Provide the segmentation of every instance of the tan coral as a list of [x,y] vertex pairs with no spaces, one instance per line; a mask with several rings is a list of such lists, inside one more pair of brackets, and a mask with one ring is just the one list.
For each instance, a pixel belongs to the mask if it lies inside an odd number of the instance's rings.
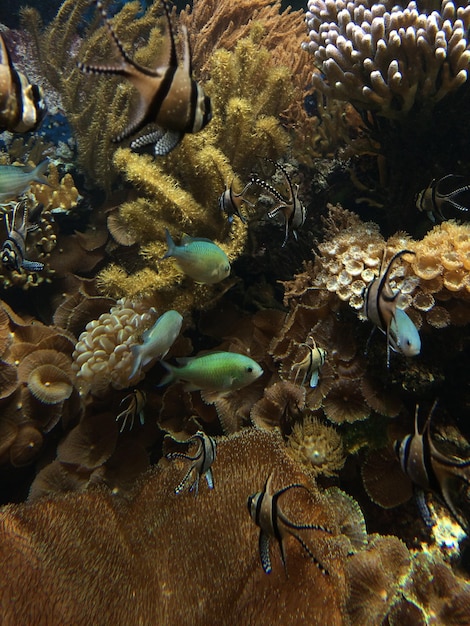
[[73,360],[73,369],[76,373],[82,393],[102,393],[110,386],[116,389],[124,389],[138,381],[142,376],[142,372],[138,371],[131,381],[129,377],[134,363],[130,348],[156,318],[155,312],[143,303],[134,303],[128,300],[122,299],[106,313],[102,314],[99,318],[88,323],[84,331],[80,336],[72,356]]
[[298,461],[307,473],[316,476],[320,474],[326,476],[334,476],[342,469],[345,459],[341,436],[334,428],[323,423],[313,415],[304,415],[302,421],[294,424],[291,433],[288,438],[288,453]]

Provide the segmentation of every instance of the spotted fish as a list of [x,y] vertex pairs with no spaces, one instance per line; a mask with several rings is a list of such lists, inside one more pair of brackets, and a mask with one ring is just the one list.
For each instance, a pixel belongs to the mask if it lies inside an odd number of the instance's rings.
[[409,434],[401,440],[395,441],[394,450],[400,462],[403,471],[418,488],[425,490],[429,490],[436,494],[448,509],[456,520],[468,534],[470,530],[469,520],[465,517],[455,501],[458,485],[462,485],[467,492],[470,487],[470,461],[444,454],[438,450],[432,440],[430,430],[431,419],[437,403],[436,401],[432,407],[421,432],[418,425],[419,406],[416,407],[415,416],[415,429],[413,434]]
[[[167,154],[176,147],[185,133],[196,133],[206,126],[211,118],[211,103],[200,84],[192,78],[191,57],[187,28],[181,27],[183,46],[183,65],[178,64],[174,35],[170,17],[170,9],[167,0],[162,1],[169,39],[169,51],[168,58],[164,55],[157,61],[155,69],[143,67],[130,58],[109,22],[107,13],[101,1],[94,0],[119,56],[119,63],[111,65],[90,65],[79,63],[79,68],[84,72],[97,74],[118,75],[128,79],[138,92],[138,103],[132,107],[131,118],[125,130],[115,138],[115,142],[120,142],[141,131],[150,124],[152,128],[131,142],[131,148],[136,150],[152,144],[155,156]],[[166,54],[168,46],[162,46]]]
[[23,268],[28,271],[35,272],[41,271],[44,267],[44,263],[31,261],[25,258],[25,248],[28,225],[28,210],[25,202],[20,202],[16,204],[11,217],[5,212],[5,222],[7,233],[7,237],[2,246],[1,251],[1,260],[4,266],[9,270],[19,271]]
[[280,548],[282,563],[286,567],[285,551],[283,542],[287,535],[291,535],[297,540],[309,556],[324,574],[329,573],[323,565],[319,562],[298,532],[304,530],[316,530],[331,534],[330,530],[321,525],[309,524],[297,524],[291,521],[282,511],[279,504],[279,499],[283,494],[292,489],[302,489],[310,491],[304,484],[291,484],[273,493],[272,482],[273,473],[271,473],[266,482],[262,491],[249,496],[247,503],[249,513],[252,519],[260,529],[259,542],[259,550],[261,562],[264,572],[269,574],[272,570],[269,548],[270,538],[276,539]]
[[185,441],[179,441],[167,434],[167,437],[180,444],[196,444],[195,454],[191,455],[177,452],[171,452],[165,455],[167,459],[173,459],[178,458],[188,460],[191,462],[189,467],[185,475],[175,489],[176,494],[181,493],[192,476],[196,476],[189,489],[190,492],[194,491],[194,493],[197,497],[199,486],[199,481],[202,476],[205,476],[209,489],[213,489],[214,485],[213,479],[212,466],[216,458],[217,446],[215,438],[206,435],[203,431],[199,431],[194,435]]
[[3,37],[0,33],[0,132],[6,131],[22,133],[36,130],[42,122],[47,112],[47,108],[41,87],[36,84],[30,83],[27,77],[16,69],[12,61],[10,53]]
[[391,269],[396,260],[405,254],[416,254],[412,251],[404,249],[393,255],[384,271],[381,271],[380,275],[372,280],[366,288],[364,294],[364,305],[363,314],[387,336],[387,368],[390,363],[390,348],[408,357],[419,354],[421,347],[421,343],[418,331],[413,323],[406,313],[397,307],[397,299],[400,292],[394,293],[389,283],[389,277]]

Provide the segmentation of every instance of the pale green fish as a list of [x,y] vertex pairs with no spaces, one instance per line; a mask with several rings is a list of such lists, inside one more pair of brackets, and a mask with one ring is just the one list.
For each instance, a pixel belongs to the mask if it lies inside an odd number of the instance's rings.
[[180,247],[175,244],[167,228],[166,230],[166,237],[168,249],[163,258],[174,257],[178,265],[183,272],[194,280],[199,283],[212,284],[219,282],[228,276],[230,272],[230,263],[225,253],[222,249],[209,239],[197,238],[192,238],[183,234]]
[[152,361],[163,358],[167,353],[178,336],[182,325],[183,318],[176,310],[170,310],[159,317],[153,326],[144,332],[142,336],[143,343],[132,346],[131,350],[134,360],[134,364],[129,379],[130,381],[141,368],[145,366]]
[[0,203],[6,203],[17,200],[29,187],[33,181],[43,184],[50,185],[44,174],[48,166],[49,160],[46,159],[34,168],[26,165],[20,165],[16,166],[10,165],[4,165],[0,166]]
[[241,354],[229,352],[216,352],[185,359],[178,359],[179,367],[162,362],[163,366],[168,370],[168,374],[161,381],[160,385],[168,384],[176,380],[186,382],[185,390],[190,391],[199,389],[206,391],[220,391],[220,392],[237,390],[250,384],[263,374],[262,368],[253,360],[247,356]]

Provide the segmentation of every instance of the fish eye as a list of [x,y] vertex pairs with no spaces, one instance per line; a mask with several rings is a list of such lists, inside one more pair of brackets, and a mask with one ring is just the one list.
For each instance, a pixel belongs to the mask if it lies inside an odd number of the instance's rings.
[[250,366],[246,368],[246,370],[248,373],[252,373],[253,372],[253,368]]

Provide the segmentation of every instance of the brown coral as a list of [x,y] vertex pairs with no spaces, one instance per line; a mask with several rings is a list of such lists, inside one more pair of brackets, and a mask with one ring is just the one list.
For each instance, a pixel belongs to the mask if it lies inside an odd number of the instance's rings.
[[[0,514],[1,549],[4,568],[1,585],[3,621],[22,623],[32,615],[57,623],[70,623],[78,614],[89,623],[135,623],[140,619],[147,623],[166,623],[176,621],[181,624],[223,623],[229,613],[234,624],[259,623],[267,619],[271,624],[300,625],[308,614],[310,619],[325,626],[341,626],[346,618],[344,611],[345,580],[344,576],[345,540],[336,530],[322,549],[319,542],[314,546],[328,561],[330,572],[326,577],[295,542],[285,541],[290,574],[287,581],[282,567],[274,567],[271,576],[265,576],[259,563],[257,530],[246,510],[246,497],[260,486],[275,465],[282,473],[282,482],[303,482],[306,478],[283,451],[281,441],[270,434],[252,431],[219,443],[217,458],[213,466],[215,485],[214,490],[201,489],[196,502],[192,496],[174,495],[174,489],[181,477],[176,463],[167,463],[148,474],[129,503],[101,490],[50,498],[31,505],[5,507]],[[315,522],[336,529],[335,506],[330,506],[327,496],[315,493]],[[54,579],[54,585],[44,595],[45,581]],[[49,556],[46,561],[39,556],[45,544]],[[215,571],[222,585],[212,585]],[[308,521],[310,509],[304,508],[301,513]],[[192,525],[176,523],[189,517]]]

